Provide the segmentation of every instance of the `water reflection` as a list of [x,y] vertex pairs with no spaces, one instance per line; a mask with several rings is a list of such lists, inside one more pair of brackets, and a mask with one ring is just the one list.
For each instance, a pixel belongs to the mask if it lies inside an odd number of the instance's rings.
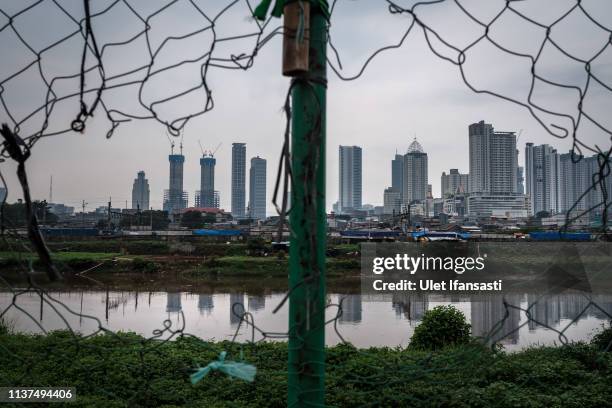
[[230,307],[228,308],[230,317],[230,324],[233,326],[238,324],[241,320],[241,315],[245,312],[244,301],[244,293],[230,293],[229,298],[230,303]]
[[199,294],[198,297],[198,311],[199,309],[201,315],[209,315],[211,314],[214,307],[214,303],[213,296],[212,294]]
[[408,320],[420,321],[425,313],[428,309],[428,298],[425,294],[413,293],[402,293],[404,292],[392,295],[392,306],[397,316],[401,316]]
[[350,294],[342,296],[342,313],[340,314],[339,321],[341,323],[358,323],[362,321],[362,298],[361,294]]
[[[401,293],[390,295],[362,295],[358,293],[343,294],[333,293],[327,296],[330,303],[342,302],[343,309],[339,319],[341,336],[359,347],[407,345],[412,334],[426,311],[438,305],[452,304],[463,312],[471,323],[473,334],[504,345],[511,350],[535,344],[549,344],[560,341],[559,332],[564,331],[563,341],[588,340],[592,334],[603,322],[612,319],[612,295],[587,296],[581,293],[569,293],[545,296],[526,294],[486,295],[467,297]],[[17,296],[16,307],[11,306],[5,315],[19,331],[39,332],[38,322],[47,330],[66,328],[66,320],[72,329],[86,334],[97,330],[97,321],[87,316],[99,318],[107,328],[114,330],[134,331],[148,336],[161,326],[163,320],[170,317],[175,324],[181,311],[185,317],[186,331],[206,339],[224,340],[233,335],[240,320],[240,315],[246,311],[251,313],[259,327],[269,332],[287,332],[287,306],[283,307],[278,313],[272,315],[272,310],[283,299],[284,293],[248,293],[242,289],[226,293],[152,292],[116,291],[70,291],[54,292],[42,299],[38,293],[26,292]],[[11,305],[13,293],[1,292],[0,297],[1,310]],[[331,345],[340,341],[330,325],[327,332],[327,342]],[[250,339],[250,328],[242,327],[239,339]],[[59,317],[60,303],[66,305],[74,314],[63,312]],[[337,308],[329,308],[327,318],[333,318]]]
[[520,308],[521,302],[521,295],[507,294],[501,300],[499,296],[491,295],[482,296],[475,300],[470,303],[471,312],[472,335],[487,339],[489,343],[517,344],[519,340]]
[[251,312],[256,312],[265,308],[265,296],[261,296],[249,295],[248,298],[248,310]]
[[167,299],[166,312],[171,313],[177,313],[181,311],[182,310],[181,299],[181,294],[179,293],[167,293]]

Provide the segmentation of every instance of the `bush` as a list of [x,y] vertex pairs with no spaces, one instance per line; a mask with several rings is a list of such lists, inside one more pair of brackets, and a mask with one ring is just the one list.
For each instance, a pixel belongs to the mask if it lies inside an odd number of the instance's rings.
[[591,340],[591,344],[597,348],[597,349],[612,352],[612,322],[611,320],[608,327],[602,326],[602,330],[595,334]]
[[467,322],[463,313],[454,307],[450,306],[438,306],[426,312],[420,325],[417,326],[410,342],[410,347],[418,349],[433,350],[437,350],[447,346],[453,346],[470,342],[470,332],[471,326]]
[[148,273],[153,273],[158,271],[159,269],[158,264],[152,261],[147,260],[142,258],[135,258],[132,262],[132,269],[139,272]]
[[2,316],[1,318],[0,316],[0,335],[4,335],[13,333],[14,332],[15,322],[11,320],[9,320],[6,316]]

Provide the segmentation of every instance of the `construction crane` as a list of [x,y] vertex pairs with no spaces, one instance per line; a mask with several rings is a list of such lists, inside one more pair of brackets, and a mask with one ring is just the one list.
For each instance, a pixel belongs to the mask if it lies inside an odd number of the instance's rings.
[[204,150],[200,141],[199,139],[198,142],[198,143],[200,147],[201,151],[203,157],[209,157],[214,158],[214,156],[223,143],[221,142],[219,143],[214,150]]
[[[170,135],[166,129],[166,135],[170,143],[171,149],[171,155],[175,154],[174,153],[174,151],[175,143],[173,139]],[[180,155],[184,154],[183,153],[183,138],[184,134],[182,133],[181,132],[181,137],[179,147],[180,145]]]

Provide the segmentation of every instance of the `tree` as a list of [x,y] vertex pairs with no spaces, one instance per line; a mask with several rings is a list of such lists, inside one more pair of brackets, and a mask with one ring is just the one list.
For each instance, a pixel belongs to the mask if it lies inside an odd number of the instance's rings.
[[132,215],[125,215],[121,217],[120,226],[123,227],[137,226],[144,227],[152,226],[152,230],[167,230],[169,223],[168,215],[167,211],[155,210],[148,210]]
[[187,228],[194,229],[203,228],[205,223],[204,217],[200,211],[188,211],[183,214],[181,218],[180,225]]
[[550,212],[546,211],[540,211],[534,216],[538,219],[547,218],[551,216]]
[[[20,200],[19,202],[11,204],[5,203],[2,209],[2,217],[8,226],[21,227],[26,227],[27,225],[25,204]],[[57,216],[49,211],[46,201],[33,201],[32,207],[39,224],[52,225],[56,224],[58,220]]]
[[203,219],[204,223],[208,224],[212,224],[216,222],[216,216],[213,214],[208,213],[203,216]]

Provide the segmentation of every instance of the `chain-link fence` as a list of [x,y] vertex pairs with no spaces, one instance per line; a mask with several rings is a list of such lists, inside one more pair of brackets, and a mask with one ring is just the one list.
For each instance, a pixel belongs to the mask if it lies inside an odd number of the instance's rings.
[[[12,294],[0,317],[18,312],[46,335],[49,327],[20,303],[20,299],[33,295],[60,317],[64,331],[36,342],[26,337],[0,344],[3,368],[2,386],[55,386],[60,379],[47,375],[56,366],[65,366],[65,374],[86,398],[82,405],[150,406],[195,403],[204,406],[284,406],[286,393],[293,395],[289,404],[302,406],[313,393],[321,394],[325,374],[328,405],[358,406],[452,405],[449,398],[461,398],[463,372],[489,365],[497,343],[525,325],[540,325],[557,334],[560,344],[567,344],[566,331],[592,309],[611,320],[610,310],[586,294],[580,308],[559,328],[545,324],[534,311],[541,299],[531,299],[526,306],[505,299],[501,318],[484,337],[489,349],[476,345],[441,354],[425,352],[397,354],[389,350],[359,350],[344,341],[340,324],[344,300],[331,304],[325,295],[324,255],[318,250],[317,221],[325,206],[317,179],[322,155],[325,107],[318,95],[327,85],[324,68],[292,78],[284,105],[287,121],[273,201],[280,215],[279,238],[286,218],[301,216],[305,223],[298,232],[291,222],[290,234],[303,243],[291,256],[292,267],[307,273],[292,276],[288,291],[273,312],[286,307],[289,298],[311,303],[291,312],[287,331],[268,331],[237,303],[231,309],[239,323],[232,341],[211,344],[190,333],[190,326],[181,311],[178,325],[167,319],[148,337],[120,334],[108,329],[99,316],[88,315],[67,306],[49,288],[47,283],[62,280],[65,274],[86,275],[87,271],[72,270],[54,259],[39,229],[36,204],[31,196],[28,179],[41,175],[28,173],[28,161],[39,140],[67,133],[86,133],[94,115],[104,116],[109,139],[126,121],[155,121],[173,137],[179,136],[189,121],[214,109],[213,91],[223,93],[223,86],[210,79],[217,70],[249,70],[257,61],[258,52],[272,39],[286,31],[278,18],[286,4],[276,0],[268,17],[269,0],[257,6],[248,1],[202,2],[194,0],[159,2],[108,1],[104,2],[44,0],[5,4],[0,9],[0,39],[4,42],[0,78],[0,94],[3,144],[1,160],[15,164],[25,206],[25,229],[2,215],[2,239],[5,250],[19,255],[20,284],[9,272],[0,274],[3,290]],[[567,213],[565,227],[586,214],[597,213],[602,236],[607,239],[612,144],[602,146],[584,141],[584,132],[600,132],[609,142],[612,132],[608,119],[591,110],[612,92],[612,87],[603,60],[612,50],[611,24],[585,1],[569,1],[562,14],[545,21],[531,15],[526,1],[501,1],[495,11],[484,18],[474,2],[437,0],[412,3],[382,2],[390,14],[405,21],[405,31],[394,42],[373,52],[354,73],[345,73],[340,50],[334,46],[334,11],[338,2],[300,1],[296,41],[310,40],[314,48],[318,38],[305,21],[305,2],[312,16],[320,14],[326,23],[321,38],[330,51],[323,61],[341,81],[358,80],[377,56],[401,49],[408,38],[420,34],[435,57],[456,67],[459,77],[472,92],[491,95],[526,110],[552,138],[572,138],[572,162],[592,159],[590,186]],[[482,87],[469,71],[470,53],[485,45],[525,66],[529,85],[523,95],[509,95],[494,88]],[[497,402],[485,399],[506,387],[524,387],[536,396],[550,379],[524,373],[511,386],[502,362],[486,372],[488,377],[502,382],[488,397],[478,393],[479,378],[464,387],[471,403],[456,406],[481,406]],[[426,16],[442,7],[453,8],[456,17],[479,33],[462,46]],[[574,20],[598,32],[599,44],[591,53],[565,46],[556,33]],[[504,44],[495,33],[501,25],[521,23],[536,31],[529,52]],[[544,68],[552,50],[583,69],[571,81],[563,82]],[[305,340],[315,331],[324,337],[325,326],[332,327],[343,344],[328,352],[310,347]],[[208,377],[204,386],[190,386],[189,375],[216,370],[248,380],[255,366],[258,380],[252,385],[220,376]],[[558,110],[541,102],[538,96],[543,88],[565,90],[567,111]],[[165,75],[188,66],[196,71],[192,84],[180,89],[167,85]],[[294,144],[296,99],[308,122],[304,146]],[[227,33],[225,17],[232,12],[246,16],[244,32]],[[171,33],[157,29],[176,21],[177,9],[196,17]],[[73,317],[90,321],[96,328],[82,336],[70,324]],[[598,370],[606,364],[587,351],[571,349]],[[47,31],[43,21],[50,13],[62,15],[63,25]],[[126,38],[112,35],[113,20],[132,29]],[[595,401],[606,394],[598,381],[592,381],[594,389],[585,388]],[[506,322],[518,315],[526,317],[523,324],[507,331]],[[126,109],[117,90],[128,90],[134,105]],[[287,376],[308,377],[315,388],[304,388],[304,382],[287,380]],[[129,56],[136,48],[144,52],[142,61],[130,64]],[[266,340],[289,340],[289,350],[280,348]],[[322,326],[301,313],[313,311],[321,317]],[[252,341],[238,341],[238,333],[246,328]],[[554,356],[534,357],[526,356],[544,365]],[[26,83],[37,88],[34,97],[25,92]],[[35,39],[29,34],[33,27],[45,34]],[[52,63],[62,57],[64,72]],[[195,39],[202,47],[193,51],[190,41]],[[179,114],[171,106],[183,100]],[[551,400],[538,400],[535,405],[547,405]]]

